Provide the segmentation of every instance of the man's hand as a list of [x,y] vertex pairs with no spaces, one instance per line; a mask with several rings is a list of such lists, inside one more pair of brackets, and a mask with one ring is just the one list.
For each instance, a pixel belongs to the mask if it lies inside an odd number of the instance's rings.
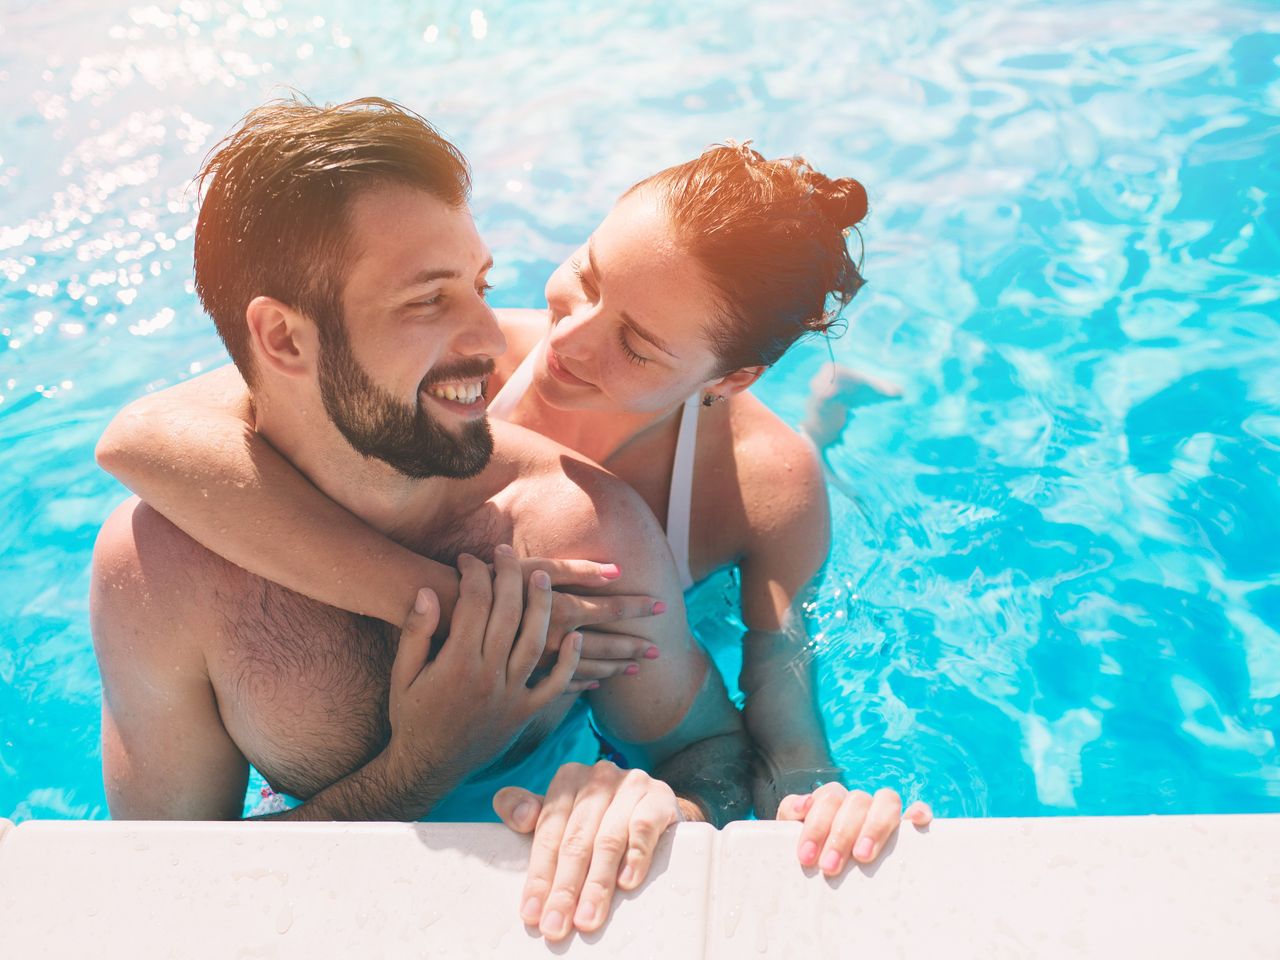
[[874,797],[863,790],[850,791],[838,782],[827,782],[811,793],[787,796],[778,807],[777,820],[800,821],[804,824],[798,848],[799,863],[807,867],[817,866],[826,876],[838,875],[851,858],[864,865],[874,861],[903,818],[918,827],[928,826],[932,819],[932,812],[927,804],[917,801],[903,815],[901,798],[895,790],[885,788],[877,791]]
[[546,644],[552,598],[549,576],[539,571],[530,575],[528,604],[524,604],[520,566],[512,553],[498,554],[493,580],[485,564],[470,555],[459,556],[460,590],[447,640],[433,661],[428,662],[432,635],[439,618],[439,603],[433,591],[421,590],[400,637],[398,653],[392,668],[389,707],[392,736],[382,756],[393,775],[404,784],[422,784],[427,796],[414,798],[429,805],[441,796],[441,785],[451,785],[498,754],[540,710],[567,691],[582,645],[576,634],[571,642],[562,643],[554,669],[533,687],[527,685]]
[[[664,602],[649,595],[582,596],[558,589],[554,591],[547,646],[538,665],[538,669],[549,669],[559,648],[560,638],[577,631],[582,637],[582,652],[569,692],[577,692],[598,687],[600,681],[620,675],[634,676],[639,673],[639,660],[658,658],[658,647],[643,637],[586,628],[662,614],[667,608]],[[568,560],[534,557],[519,560],[525,581],[537,570],[545,571],[556,588],[597,588],[615,580],[622,574],[617,565],[584,560]],[[511,547],[499,546],[494,555],[509,555]]]
[[667,827],[683,819],[701,819],[695,807],[677,799],[670,786],[638,769],[624,770],[605,760],[590,766],[573,763],[562,766],[552,780],[545,798],[516,787],[500,789],[493,801],[495,811],[511,829],[521,833],[534,832],[528,876],[521,899],[520,915],[526,924],[537,927],[549,941],[566,938],[573,928],[586,933],[599,929],[607,917],[615,887],[627,891],[637,888],[647,875],[658,840]]

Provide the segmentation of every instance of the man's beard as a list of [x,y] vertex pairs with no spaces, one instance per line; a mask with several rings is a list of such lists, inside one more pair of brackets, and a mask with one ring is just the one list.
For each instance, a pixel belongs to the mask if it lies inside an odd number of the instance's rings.
[[[461,480],[478,475],[487,465],[493,453],[493,439],[486,417],[466,422],[457,436],[451,433],[428,413],[419,394],[414,405],[405,404],[373,382],[354,356],[341,319],[321,336],[319,383],[325,410],[333,423],[356,451],[367,457],[379,459],[403,475],[417,479],[438,476]],[[493,370],[493,361],[465,361],[435,371],[419,390],[425,389],[428,382],[453,382],[486,376]]]

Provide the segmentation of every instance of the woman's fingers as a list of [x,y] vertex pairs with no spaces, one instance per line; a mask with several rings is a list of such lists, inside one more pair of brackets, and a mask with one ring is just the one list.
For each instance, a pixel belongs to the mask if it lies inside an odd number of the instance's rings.
[[552,600],[549,576],[543,571],[536,571],[530,575],[527,600],[518,640],[510,651],[506,666],[507,685],[524,687],[538,663],[547,644],[547,634]]
[[557,592],[555,609],[553,613],[553,622],[571,629],[589,625],[596,625],[651,616],[664,612],[667,608],[665,603],[652,597],[639,595],[582,596]]
[[811,792],[806,794],[793,794],[786,796],[778,806],[775,819],[782,821],[803,821],[815,798]]
[[821,854],[818,860],[818,867],[825,875],[833,876],[842,871],[862,831],[867,814],[873,803],[872,797],[864,791],[856,790],[844,793],[823,841]]
[[930,805],[922,801],[915,801],[908,807],[903,816],[904,820],[919,828],[927,827],[934,817]]
[[587,646],[587,634],[583,630],[583,656],[580,660],[574,674],[575,681],[598,681],[624,675],[633,676],[639,673],[639,664],[632,660],[595,660],[586,658]]
[[392,685],[394,689],[404,689],[411,685],[426,665],[430,650],[432,636],[438,624],[440,609],[437,595],[430,588],[422,588],[417,593],[413,608],[402,627],[391,675]]
[[641,660],[659,659],[660,652],[658,647],[646,638],[630,635],[584,629],[580,631],[584,637],[583,658],[589,660],[635,662]]
[[833,822],[847,793],[842,785],[833,782],[822,785],[814,792],[812,803],[804,818],[800,840],[798,846],[798,855],[801,865],[810,867],[818,864],[820,854],[825,844]]
[[494,560],[494,574],[492,584],[492,601],[485,633],[482,654],[491,667],[505,671],[520,624],[524,605],[523,580],[519,562],[510,546],[503,544],[495,547]]
[[521,562],[522,569],[526,577],[534,570],[543,570],[549,574],[553,586],[570,586],[597,587],[615,580],[622,574],[619,567],[612,563],[602,563],[586,560],[569,560],[538,558],[528,558]]
[[902,817],[902,809],[901,798],[897,792],[888,788],[882,788],[876,792],[853,850],[853,858],[862,863],[870,863],[878,856],[889,838],[898,827]]

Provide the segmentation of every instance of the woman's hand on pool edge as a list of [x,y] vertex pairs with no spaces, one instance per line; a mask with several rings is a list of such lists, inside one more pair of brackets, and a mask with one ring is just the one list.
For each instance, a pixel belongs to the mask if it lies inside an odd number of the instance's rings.
[[874,861],[904,819],[917,827],[927,826],[932,821],[932,811],[926,803],[916,801],[903,814],[901,798],[897,792],[883,787],[873,796],[862,790],[849,790],[838,782],[828,782],[809,794],[787,796],[778,807],[777,819],[803,822],[803,827],[798,847],[798,858],[803,866],[816,867],[827,876],[838,875],[851,859],[859,863],[868,864]]

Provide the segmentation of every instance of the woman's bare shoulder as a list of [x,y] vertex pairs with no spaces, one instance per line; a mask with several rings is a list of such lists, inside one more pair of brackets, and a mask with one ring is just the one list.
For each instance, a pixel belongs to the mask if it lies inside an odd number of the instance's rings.
[[771,527],[777,521],[793,521],[820,503],[824,513],[826,494],[820,455],[810,439],[786,423],[762,402],[748,393],[734,398],[729,413],[734,462],[741,484],[743,505],[748,515],[759,520],[769,518]]

